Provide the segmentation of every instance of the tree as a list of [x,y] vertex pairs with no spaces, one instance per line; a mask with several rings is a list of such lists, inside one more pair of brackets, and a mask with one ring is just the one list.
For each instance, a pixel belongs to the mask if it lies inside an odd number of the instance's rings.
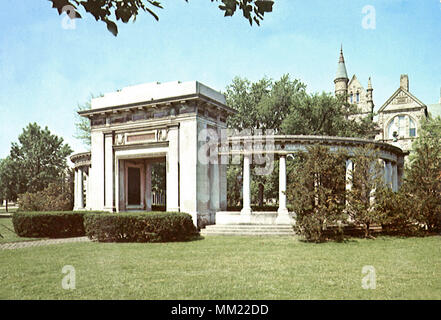
[[228,85],[225,93],[227,104],[238,112],[228,118],[228,127],[239,130],[249,130],[252,132],[257,129],[280,131],[282,123],[289,113],[292,106],[298,104],[306,94],[305,91],[306,86],[297,79],[291,80],[289,75],[287,74],[282,76],[278,82],[265,77],[254,83],[245,78],[235,77],[230,85]]
[[74,136],[76,138],[82,141],[85,146],[90,147],[91,145],[91,129],[90,120],[87,118],[80,116],[78,112],[80,111],[89,110],[91,109],[91,99],[95,98],[95,97],[92,93],[89,100],[82,104],[78,104],[76,109],[75,112],[75,122],[76,132]]
[[7,201],[6,202],[6,212],[8,212],[8,201],[15,201],[17,198],[17,182],[14,178],[17,172],[16,167],[13,161],[8,156],[7,158],[0,160],[0,199]]
[[307,148],[307,151],[302,151],[295,154],[294,161],[295,169],[289,174],[290,186],[287,190],[287,197],[293,207],[296,217],[295,231],[299,234],[303,235],[308,241],[323,242],[329,234],[331,230],[337,233],[337,235],[342,235],[342,231],[339,227],[339,222],[344,220],[345,194],[345,163],[346,155],[343,151],[331,152],[330,147],[320,146],[318,145]]
[[[52,7],[57,9],[59,14],[66,12],[71,19],[81,18],[81,14],[78,11],[78,7],[82,7],[84,11],[92,15],[98,21],[102,21],[107,25],[107,29],[116,37],[118,33],[118,28],[116,23],[110,19],[119,20],[127,24],[130,20],[135,21],[138,14],[142,11],[149,13],[158,21],[159,19],[158,15],[153,11],[154,9],[163,8],[160,1],[152,0],[127,0],[123,1],[117,0],[48,0],[52,2]],[[273,0],[221,0],[221,4],[218,8],[223,11],[225,16],[233,16],[237,9],[241,10],[244,16],[252,26],[254,21],[258,26],[264,17],[264,13],[272,11]],[[219,2],[219,0],[211,0],[211,2]]]
[[13,178],[17,185],[16,190],[16,194],[27,192],[35,192],[40,191],[47,187],[50,182],[57,182],[64,181],[67,168],[67,158],[72,152],[71,148],[66,144],[64,144],[62,138],[52,134],[46,126],[44,130],[35,123],[30,123],[18,137],[18,143],[11,143],[10,159],[14,164],[15,169]]
[[290,105],[289,111],[281,126],[281,131],[286,134],[315,135],[319,135],[349,137],[368,137],[374,129],[374,125],[370,117],[367,117],[359,120],[350,117],[358,112],[358,108],[354,105],[348,104],[346,98],[343,96],[336,97],[329,93],[324,93],[319,94],[303,95],[301,99]]
[[412,200],[413,208],[417,216],[417,220],[426,227],[429,232],[437,231],[441,229],[441,117],[429,118],[423,121],[419,134],[413,144],[413,151],[410,156],[410,164],[406,169],[404,189]]

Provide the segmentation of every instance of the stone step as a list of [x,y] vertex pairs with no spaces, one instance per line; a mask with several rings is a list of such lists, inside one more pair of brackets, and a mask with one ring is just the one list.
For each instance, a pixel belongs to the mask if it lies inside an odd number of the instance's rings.
[[295,235],[291,225],[243,225],[212,225],[206,226],[206,228],[201,230],[201,235],[208,235],[245,236],[290,236]]
[[290,225],[207,225],[205,228],[208,230],[229,229],[239,229],[244,230],[249,229],[270,230],[292,230],[292,226]]
[[217,229],[204,229],[200,231],[209,232],[245,232],[243,233],[252,232],[259,232],[268,233],[275,232],[290,233],[294,231],[291,229],[276,229],[272,230],[258,229],[244,229],[230,228],[232,229],[226,228],[221,228]]
[[246,232],[248,233],[242,232],[237,232],[227,231],[223,232],[217,231],[216,232],[212,231],[214,232],[201,232],[202,237],[203,236],[293,236],[295,232]]
[[211,230],[203,229],[205,230],[201,230],[201,232],[206,233],[226,232],[230,232],[235,233],[233,232],[240,233],[285,233],[290,234],[294,232],[293,230],[282,230],[284,229],[278,230],[269,230],[249,229],[217,229]]

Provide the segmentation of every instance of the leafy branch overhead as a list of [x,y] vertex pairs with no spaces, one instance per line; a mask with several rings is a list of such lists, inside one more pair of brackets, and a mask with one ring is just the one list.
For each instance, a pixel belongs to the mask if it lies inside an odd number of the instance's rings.
[[[158,21],[159,17],[153,10],[163,8],[160,2],[155,0],[49,0],[52,4],[53,8],[57,9],[59,14],[66,13],[71,19],[82,18],[78,11],[81,6],[84,11],[93,15],[96,21],[102,21],[107,24],[107,29],[116,37],[118,33],[118,28],[116,23],[111,19],[121,20],[124,24],[131,20],[135,21],[140,11],[146,12],[153,16]],[[241,10],[245,19],[252,25],[254,21],[258,26],[263,19],[265,12],[271,12],[274,1],[270,0],[209,0],[212,2],[221,2],[218,8],[224,12],[224,16],[233,16],[237,9]]]

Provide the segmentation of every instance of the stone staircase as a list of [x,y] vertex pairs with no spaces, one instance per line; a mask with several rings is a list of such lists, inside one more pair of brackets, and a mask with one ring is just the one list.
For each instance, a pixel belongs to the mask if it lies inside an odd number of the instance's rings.
[[256,225],[239,224],[235,225],[209,225],[201,230],[201,235],[204,236],[256,236],[293,236],[294,232],[291,225]]

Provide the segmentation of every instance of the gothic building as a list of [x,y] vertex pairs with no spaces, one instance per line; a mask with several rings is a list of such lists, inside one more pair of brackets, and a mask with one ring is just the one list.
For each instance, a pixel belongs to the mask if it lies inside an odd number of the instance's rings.
[[[412,142],[417,137],[420,128],[421,120],[425,118],[430,114],[433,116],[441,115],[441,97],[439,103],[427,105],[421,101],[410,92],[408,75],[404,74],[400,76],[400,86],[380,108],[377,112],[377,132],[375,140],[392,144],[397,146],[406,152],[410,152],[412,148]],[[360,111],[355,117],[364,117],[372,114],[374,108],[371,78],[369,78],[367,91],[365,90],[355,75],[349,80],[347,73],[342,49],[341,48],[336,77],[334,81],[335,87],[335,95],[344,94],[348,96],[348,102],[357,105]]]
[[359,117],[370,116],[372,115],[374,107],[373,98],[373,89],[372,84],[370,76],[368,80],[368,85],[367,89],[364,88],[354,73],[350,81],[348,77],[342,48],[341,47],[339,61],[335,81],[334,79],[335,89],[335,95],[343,94],[348,96],[348,102],[355,105],[359,108],[360,112],[357,116]]

